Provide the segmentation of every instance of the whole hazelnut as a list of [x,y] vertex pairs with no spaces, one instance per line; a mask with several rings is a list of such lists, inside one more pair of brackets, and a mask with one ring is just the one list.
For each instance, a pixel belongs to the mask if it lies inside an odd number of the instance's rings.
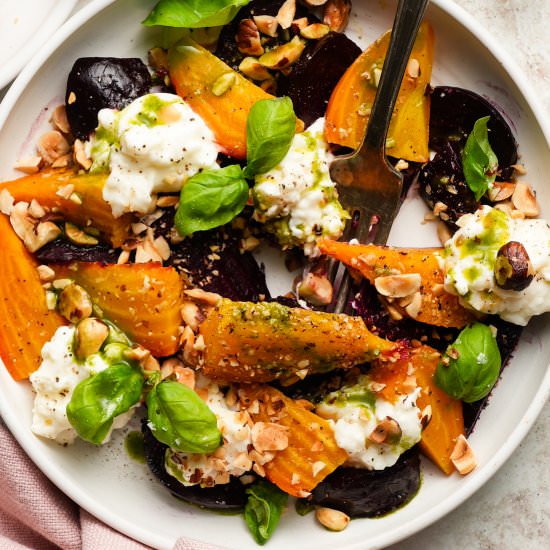
[[514,241],[509,241],[498,250],[494,269],[495,279],[498,286],[506,290],[510,290],[521,291],[528,287],[534,277],[534,271],[528,254],[525,248],[520,242]]

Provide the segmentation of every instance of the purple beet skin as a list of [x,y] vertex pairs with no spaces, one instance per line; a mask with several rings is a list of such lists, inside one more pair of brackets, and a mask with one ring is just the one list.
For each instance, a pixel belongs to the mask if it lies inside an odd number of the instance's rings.
[[68,119],[73,135],[85,141],[98,125],[97,114],[103,108],[121,109],[137,98],[148,93],[152,86],[150,74],[145,64],[138,58],[91,57],[76,59],[68,77],[65,100]]
[[339,510],[352,517],[376,517],[384,515],[406,504],[416,495],[421,483],[420,462],[417,446],[402,455],[394,466],[378,471],[372,471],[364,469],[341,467],[337,469],[320,483],[313,491],[309,501],[313,504]]
[[[208,291],[215,292],[226,298],[238,301],[251,301],[256,302],[262,299],[269,299],[270,295],[267,287],[263,268],[259,266],[252,254],[248,252],[241,253],[239,249],[239,238],[228,226],[218,229],[195,233],[192,237],[188,237],[178,244],[172,246],[172,254],[169,260],[165,265],[172,265],[185,274],[191,285],[200,287]],[[173,211],[168,211],[154,224],[155,234],[167,237],[173,225]]]
[[310,42],[288,76],[281,76],[279,82],[278,95],[287,95],[292,99],[296,115],[305,122],[306,127],[313,123],[316,119],[325,115],[328,102],[334,88],[347,69],[361,53],[361,49],[351,40],[342,33],[331,32],[320,40]]
[[477,93],[457,87],[443,86],[434,88],[431,97],[430,120],[430,147],[439,152],[447,142],[458,142],[462,148],[476,121],[480,118],[490,115],[490,120],[488,124],[489,134],[489,141],[498,159],[502,179],[507,180],[511,174],[510,166],[517,162],[517,144],[510,127],[503,116],[495,106]]
[[433,159],[420,170],[418,180],[421,196],[432,210],[437,203],[444,203],[447,207],[444,212],[446,221],[453,225],[463,214],[475,212],[480,204],[476,199],[474,194],[465,181],[462,168],[459,147],[457,142],[444,142]]

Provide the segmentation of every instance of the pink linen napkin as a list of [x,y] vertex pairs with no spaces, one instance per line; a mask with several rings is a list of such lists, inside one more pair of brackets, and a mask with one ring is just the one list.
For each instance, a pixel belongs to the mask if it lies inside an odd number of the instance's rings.
[[[23,451],[0,418],[0,550],[97,550],[148,550],[149,548],[115,531],[82,509],[59,490],[43,475]],[[179,538],[173,550],[221,550],[220,548],[194,540]]]

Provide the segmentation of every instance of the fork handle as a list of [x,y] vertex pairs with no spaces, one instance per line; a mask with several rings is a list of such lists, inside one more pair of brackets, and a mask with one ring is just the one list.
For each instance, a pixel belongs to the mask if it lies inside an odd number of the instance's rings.
[[385,142],[391,118],[399,90],[399,86],[395,86],[395,82],[401,82],[412,50],[417,33],[429,0],[400,0],[397,10],[392,30],[390,43],[383,67],[380,81],[372,109],[370,114],[368,128],[362,144],[360,148],[362,153],[366,149],[378,150],[385,159]]

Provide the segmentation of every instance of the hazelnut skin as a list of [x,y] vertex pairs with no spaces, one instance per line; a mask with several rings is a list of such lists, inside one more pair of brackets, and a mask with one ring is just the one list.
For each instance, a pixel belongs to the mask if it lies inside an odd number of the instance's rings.
[[528,254],[525,248],[520,242],[514,241],[510,241],[501,247],[497,254],[494,270],[496,283],[500,287],[507,290],[521,291],[528,287],[534,277],[534,271]]

